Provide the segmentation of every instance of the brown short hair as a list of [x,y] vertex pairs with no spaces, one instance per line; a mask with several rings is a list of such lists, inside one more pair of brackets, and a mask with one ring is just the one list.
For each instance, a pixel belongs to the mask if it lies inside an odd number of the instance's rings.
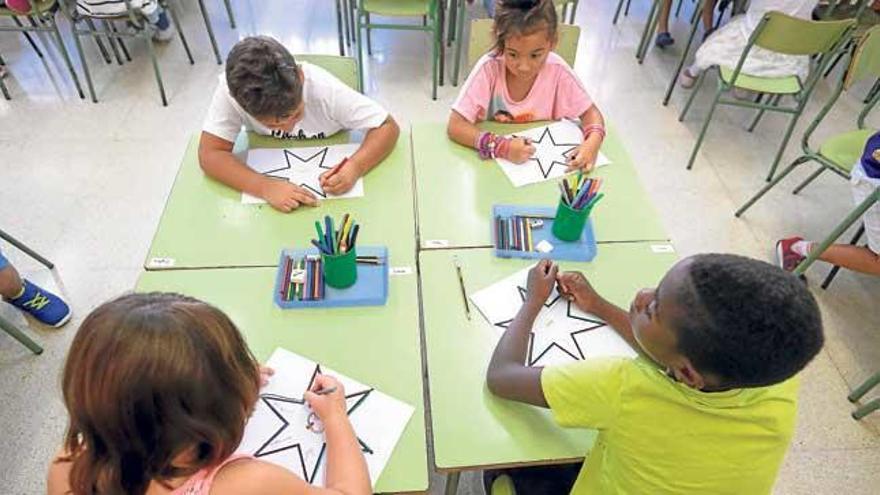
[[292,54],[278,41],[268,36],[252,36],[239,41],[232,49],[226,61],[226,80],[230,93],[238,104],[253,117],[285,117],[297,109],[302,101],[303,87],[296,62]]
[[[63,398],[70,418],[64,444],[67,455],[55,462],[72,462],[69,482],[73,494],[143,494],[152,480],[162,483],[172,478],[190,475],[203,468],[217,464],[234,452],[241,440],[246,422],[258,397],[260,383],[258,364],[235,326],[223,312],[201,301],[177,294],[150,293],[126,295],[103,304],[86,317],[75,337],[69,351],[62,379]],[[175,457],[192,452],[192,460],[185,466],[173,465]]]
[[499,53],[503,51],[505,40],[511,36],[529,35],[544,29],[551,40],[557,37],[558,24],[556,8],[552,0],[497,0],[494,21],[493,33],[495,38],[494,52]]

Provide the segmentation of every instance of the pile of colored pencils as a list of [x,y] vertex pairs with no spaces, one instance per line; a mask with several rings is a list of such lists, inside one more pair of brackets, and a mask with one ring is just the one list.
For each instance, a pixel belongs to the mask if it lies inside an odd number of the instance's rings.
[[288,282],[281,287],[280,294],[282,300],[287,301],[295,300],[304,301],[324,300],[325,290],[323,271],[323,260],[318,256],[310,255],[296,260],[285,255],[284,266],[284,275],[283,280]]
[[354,222],[352,217],[346,213],[343,218],[339,230],[335,230],[333,221],[329,216],[325,216],[324,221],[324,229],[319,221],[315,221],[315,227],[318,238],[310,241],[323,255],[337,255],[346,253],[355,248],[357,237],[359,230],[359,225]]
[[495,230],[496,248],[501,250],[534,251],[531,218],[524,216],[517,216],[507,217],[495,216]]
[[563,202],[571,208],[578,211],[586,209],[589,212],[601,199],[605,193],[598,193],[601,183],[601,179],[586,178],[583,174],[579,172],[576,178],[572,180],[565,178],[559,183],[559,186]]

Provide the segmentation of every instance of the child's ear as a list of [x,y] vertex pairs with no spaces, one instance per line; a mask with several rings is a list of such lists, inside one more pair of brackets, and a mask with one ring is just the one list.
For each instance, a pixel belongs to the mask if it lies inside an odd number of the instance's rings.
[[673,369],[673,373],[678,381],[686,384],[690,387],[701,391],[706,386],[705,378],[692,364],[687,358],[683,358],[680,362],[675,365]]

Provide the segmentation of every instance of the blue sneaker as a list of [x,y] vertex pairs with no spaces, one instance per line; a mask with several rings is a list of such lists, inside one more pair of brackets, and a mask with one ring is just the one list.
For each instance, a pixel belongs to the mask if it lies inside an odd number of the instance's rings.
[[63,326],[71,318],[71,312],[69,306],[58,296],[41,288],[27,280],[24,280],[21,294],[17,297],[13,299],[7,299],[8,302],[21,310],[28,313],[43,324],[57,328]]
[[664,48],[673,44],[674,44],[674,40],[669,32],[661,32],[657,34],[655,41],[655,45],[660,48]]

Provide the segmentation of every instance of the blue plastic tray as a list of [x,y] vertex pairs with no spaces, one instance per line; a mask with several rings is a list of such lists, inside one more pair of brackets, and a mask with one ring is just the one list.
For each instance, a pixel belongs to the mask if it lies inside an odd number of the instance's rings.
[[[588,218],[581,236],[579,240],[574,242],[561,241],[552,234],[553,217],[555,217],[556,209],[551,207],[545,207],[514,205],[494,205],[490,227],[492,231],[491,237],[495,246],[494,252],[497,257],[508,258],[538,259],[545,258],[556,260],[579,261],[591,261],[596,255],[597,247],[592,225],[592,219]],[[553,245],[554,249],[548,253],[537,251],[527,251],[505,250],[499,249],[495,231],[495,218],[499,216],[503,218],[510,218],[516,216],[538,216],[551,218],[542,218],[544,224],[542,228],[532,230],[533,247],[544,239]]]
[[384,261],[381,265],[357,264],[358,277],[354,285],[345,289],[337,289],[327,286],[324,299],[315,301],[303,301],[297,300],[283,301],[280,294],[284,276],[284,262],[285,256],[296,258],[300,258],[307,255],[318,255],[316,248],[283,250],[279,258],[279,265],[274,286],[273,297],[275,304],[284,309],[319,308],[365,306],[380,306],[386,304],[388,292],[388,263],[387,248],[365,246],[357,248],[357,255],[362,256],[378,256]]

